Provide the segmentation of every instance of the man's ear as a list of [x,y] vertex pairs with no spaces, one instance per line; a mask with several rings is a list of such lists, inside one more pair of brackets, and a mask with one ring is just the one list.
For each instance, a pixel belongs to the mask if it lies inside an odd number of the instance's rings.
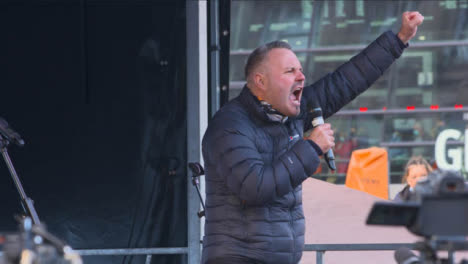
[[254,83],[256,87],[257,87],[264,92],[266,89],[265,80],[266,82],[266,76],[263,74],[259,72],[258,72],[254,74]]

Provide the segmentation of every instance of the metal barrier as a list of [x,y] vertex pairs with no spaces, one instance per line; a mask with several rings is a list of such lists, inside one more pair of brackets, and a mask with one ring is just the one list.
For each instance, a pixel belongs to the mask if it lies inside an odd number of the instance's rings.
[[183,247],[181,248],[144,248],[122,249],[86,249],[74,250],[81,256],[93,256],[116,255],[146,255],[146,259],[145,264],[150,264],[151,262],[152,255],[163,255],[174,254],[178,255],[179,254],[184,255],[188,254],[188,247]]
[[411,243],[392,243],[386,244],[380,243],[382,244],[306,244],[304,250],[305,251],[316,251],[316,264],[323,264],[323,254],[327,251],[386,251],[395,250],[401,247],[406,247],[410,249],[414,249],[414,245]]
[[[401,247],[406,247],[414,250],[414,244],[410,243],[378,243],[374,244],[306,244],[304,250],[305,251],[316,251],[316,264],[323,264],[323,256],[326,251],[385,251],[396,250]],[[82,256],[114,255],[146,255],[146,259],[145,264],[150,264],[152,255],[171,254],[188,254],[188,248],[184,247],[180,248],[146,248],[124,249],[88,249],[74,250]]]

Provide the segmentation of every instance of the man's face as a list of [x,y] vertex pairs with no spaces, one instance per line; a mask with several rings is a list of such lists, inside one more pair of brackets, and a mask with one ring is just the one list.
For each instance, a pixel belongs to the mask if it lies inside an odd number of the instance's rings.
[[297,116],[300,112],[300,104],[305,78],[303,73],[301,64],[294,53],[290,50],[282,48],[276,48],[269,52],[265,61],[265,66],[266,70],[265,75],[265,100],[272,105],[272,107],[281,113],[286,116]]

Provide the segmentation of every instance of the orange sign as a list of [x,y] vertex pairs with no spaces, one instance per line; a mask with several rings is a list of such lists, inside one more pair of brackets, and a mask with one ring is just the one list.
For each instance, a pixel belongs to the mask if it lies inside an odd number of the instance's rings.
[[389,196],[388,191],[388,158],[387,151],[382,148],[373,147],[371,148],[353,151],[347,172],[345,185],[348,187],[365,192],[383,199],[388,199]]

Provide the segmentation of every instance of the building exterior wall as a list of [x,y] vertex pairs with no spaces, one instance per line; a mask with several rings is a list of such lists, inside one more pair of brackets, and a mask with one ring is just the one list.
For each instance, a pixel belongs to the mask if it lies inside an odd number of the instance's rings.
[[[409,10],[416,10],[426,17],[417,34],[404,54],[372,87],[328,120],[336,131],[336,143],[335,151],[339,169],[334,173],[327,171],[326,167],[315,177],[335,183],[344,183],[348,163],[352,150],[374,146],[386,147],[388,151],[391,183],[400,184],[405,164],[411,156],[421,155],[432,163],[436,163],[434,149],[437,137],[441,131],[449,128],[459,130],[463,135],[467,124],[464,115],[468,101],[468,28],[468,1],[432,1],[342,0],[304,1],[232,1],[231,17],[231,41],[229,98],[233,98],[239,93],[244,83],[243,68],[248,54],[260,44],[279,39],[291,44],[303,66],[306,77],[306,83],[311,84],[350,58],[386,30],[399,31],[402,12]],[[460,145],[452,146],[443,151],[453,148],[464,148]]]

